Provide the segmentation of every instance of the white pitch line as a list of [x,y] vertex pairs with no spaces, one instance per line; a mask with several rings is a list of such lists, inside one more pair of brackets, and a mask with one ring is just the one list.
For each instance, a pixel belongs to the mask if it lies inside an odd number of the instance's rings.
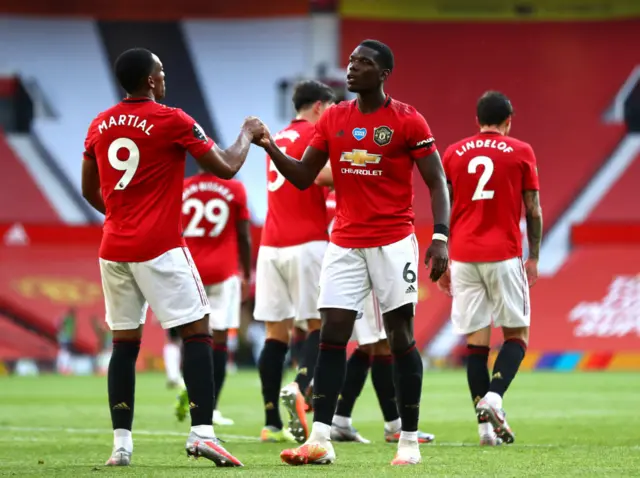
[[[48,433],[53,432],[73,434],[111,434],[113,430],[107,429],[48,427],[30,427],[0,426],[0,432],[4,431],[13,432],[39,432]],[[514,447],[519,448],[567,448],[571,449],[588,448],[622,448],[627,449],[640,450],[640,446],[634,445],[627,446],[623,445],[609,445],[575,444],[570,445],[554,444],[547,444],[526,443],[522,444],[504,445],[508,448]],[[177,436],[183,437],[187,436],[184,432],[156,430],[134,430],[133,435],[158,436],[156,437]],[[437,442],[424,446],[455,447],[477,447],[477,444],[470,442]],[[239,435],[223,434],[220,438],[224,439],[251,442],[260,442],[258,437]],[[11,441],[32,441],[36,442],[41,440],[36,437],[4,437],[0,436],[0,442]],[[50,442],[50,437],[45,440]]]
[[[76,428],[48,427],[26,427],[4,426],[0,426],[0,431],[31,432],[59,432],[73,434],[111,434],[112,430],[108,429]],[[186,437],[188,433],[182,432],[159,430],[145,430],[133,429],[133,435],[162,436],[175,436]],[[261,440],[257,437],[221,433],[219,438],[225,439],[242,441],[257,442]]]

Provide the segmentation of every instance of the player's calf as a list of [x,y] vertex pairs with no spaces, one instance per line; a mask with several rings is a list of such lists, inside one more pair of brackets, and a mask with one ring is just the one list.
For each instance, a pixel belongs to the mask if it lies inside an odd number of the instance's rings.
[[130,330],[128,331],[114,331],[113,350],[108,369],[108,388],[109,404],[114,434],[113,452],[106,465],[111,466],[125,466],[130,463],[133,446],[131,431],[134,411],[135,381],[135,369],[140,347],[140,330]]

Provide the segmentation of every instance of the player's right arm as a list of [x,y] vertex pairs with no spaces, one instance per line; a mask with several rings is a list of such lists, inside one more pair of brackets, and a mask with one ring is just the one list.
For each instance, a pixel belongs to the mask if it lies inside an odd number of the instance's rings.
[[247,205],[247,199],[246,190],[243,184],[240,182],[236,196],[238,207],[238,214],[236,222],[236,238],[238,246],[239,255],[242,272],[242,299],[244,300],[248,297],[249,286],[251,278],[251,241],[250,214]]
[[263,136],[264,132],[264,125],[256,117],[249,117],[245,119],[240,132],[236,140],[231,146],[224,150],[218,147],[204,132],[194,119],[178,108],[176,116],[177,120],[178,142],[181,146],[189,151],[203,169],[223,179],[232,179],[240,169],[245,161],[252,142]]
[[301,190],[307,189],[313,184],[321,170],[326,165],[329,158],[329,153],[326,129],[326,125],[330,110],[327,110],[321,117],[315,126],[315,134],[310,144],[306,149],[300,161],[282,152],[268,132],[262,138],[259,143],[271,158],[276,167],[283,176],[297,188]]

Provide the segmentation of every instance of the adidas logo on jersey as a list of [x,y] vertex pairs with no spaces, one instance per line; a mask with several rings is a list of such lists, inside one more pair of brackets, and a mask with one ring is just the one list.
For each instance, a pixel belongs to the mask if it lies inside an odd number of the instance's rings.
[[411,283],[405,292],[406,293],[417,293],[417,290]]

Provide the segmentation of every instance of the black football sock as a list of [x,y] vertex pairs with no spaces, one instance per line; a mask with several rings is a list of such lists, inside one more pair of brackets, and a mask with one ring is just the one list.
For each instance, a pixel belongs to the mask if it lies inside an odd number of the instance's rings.
[[299,387],[300,392],[304,394],[312,379],[317,361],[320,337],[320,330],[317,330],[310,333],[304,343],[303,352],[298,363],[298,371],[295,380]]
[[322,341],[320,347],[316,369],[314,375],[313,399],[314,417],[313,421],[331,425],[333,417],[336,407],[339,393],[343,385],[346,367],[346,344],[334,344]]
[[[484,397],[489,390],[490,382],[488,367],[488,357],[490,348],[486,346],[467,345],[467,362],[466,367],[468,384],[474,406]],[[477,422],[481,423],[480,418]]]
[[108,369],[108,391],[109,403],[113,429],[120,429],[131,430],[134,410],[135,378],[136,362],[140,348],[140,340],[123,340],[113,339],[113,349]]
[[228,353],[227,346],[225,345],[213,343],[212,352],[213,356],[214,396],[214,410],[217,409],[217,406],[221,392],[226,376],[227,371]]
[[343,386],[339,397],[336,411],[336,415],[343,417],[351,417],[354,406],[356,401],[363,389],[366,381],[371,362],[371,357],[366,353],[358,349],[356,349],[348,360],[346,368],[346,374]]
[[413,342],[408,349],[403,352],[394,354],[395,371],[397,387],[398,407],[402,423],[402,430],[408,432],[416,432],[418,428],[420,399],[422,390],[423,365],[421,356]]
[[372,382],[385,422],[392,422],[400,418],[396,396],[396,387],[394,381],[394,376],[393,355],[376,355],[373,357],[372,372]]
[[212,336],[207,334],[196,334],[183,339],[183,376],[190,403],[191,426],[211,425],[212,421],[214,399],[214,384],[212,350]]
[[527,346],[525,342],[520,339],[507,339],[504,343],[497,357],[494,365],[492,379],[488,390],[503,396],[517,373],[521,363],[525,355]]
[[279,405],[279,396],[282,383],[284,364],[288,348],[288,344],[272,339],[267,339],[264,346],[259,359],[259,372],[261,383],[265,412],[265,426],[270,426],[278,430],[283,429],[283,424],[280,416]]

